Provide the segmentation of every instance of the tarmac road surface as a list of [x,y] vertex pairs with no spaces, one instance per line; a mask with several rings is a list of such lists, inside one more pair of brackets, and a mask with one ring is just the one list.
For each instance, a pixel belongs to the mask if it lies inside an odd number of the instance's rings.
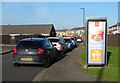
[[37,65],[36,66],[30,65],[25,65],[18,67],[14,67],[12,63],[12,53],[8,54],[7,54],[3,56],[2,57],[2,81],[32,81],[35,76],[44,69],[44,68]]

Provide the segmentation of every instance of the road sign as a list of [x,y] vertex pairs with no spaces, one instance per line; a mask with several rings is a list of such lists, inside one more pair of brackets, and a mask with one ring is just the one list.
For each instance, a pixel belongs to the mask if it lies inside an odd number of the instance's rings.
[[107,29],[107,18],[105,17],[99,17],[95,18],[96,17],[92,18],[87,18],[87,65],[105,65],[107,61],[105,60],[107,60],[106,51],[106,43]]

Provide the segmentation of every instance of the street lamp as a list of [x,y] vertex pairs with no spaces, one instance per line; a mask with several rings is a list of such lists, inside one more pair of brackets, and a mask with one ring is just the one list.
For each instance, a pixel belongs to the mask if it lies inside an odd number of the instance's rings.
[[83,26],[84,28],[84,24],[85,22],[84,23],[85,19],[85,8],[81,8],[79,9],[83,10]]
[[63,32],[65,33],[61,34],[66,36],[65,26],[64,28],[63,26]]

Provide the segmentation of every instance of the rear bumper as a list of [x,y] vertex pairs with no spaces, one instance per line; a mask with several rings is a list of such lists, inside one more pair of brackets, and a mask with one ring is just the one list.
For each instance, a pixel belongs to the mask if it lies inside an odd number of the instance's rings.
[[[13,63],[26,64],[45,64],[46,61],[44,56],[42,55],[36,56],[38,55],[32,56],[23,56],[13,55]],[[21,58],[32,58],[32,60],[21,60]]]
[[14,61],[13,64],[15,63],[22,64],[37,64],[35,65],[40,64],[45,64],[41,62],[26,62],[18,61]]

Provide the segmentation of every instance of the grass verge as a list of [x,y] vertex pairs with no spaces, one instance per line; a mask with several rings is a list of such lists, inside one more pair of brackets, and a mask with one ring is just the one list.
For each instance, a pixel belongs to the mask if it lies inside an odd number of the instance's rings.
[[[82,68],[84,71],[89,72],[89,73],[94,75],[97,76],[98,80],[101,78],[107,81],[118,81],[118,50],[120,50],[120,48],[118,47],[108,47],[107,50],[108,53],[109,51],[110,55],[109,62],[107,67],[99,68],[84,68],[84,67],[86,60],[86,48],[83,48],[80,54],[80,62],[81,62],[83,67]],[[119,82],[120,83],[120,79]]]

